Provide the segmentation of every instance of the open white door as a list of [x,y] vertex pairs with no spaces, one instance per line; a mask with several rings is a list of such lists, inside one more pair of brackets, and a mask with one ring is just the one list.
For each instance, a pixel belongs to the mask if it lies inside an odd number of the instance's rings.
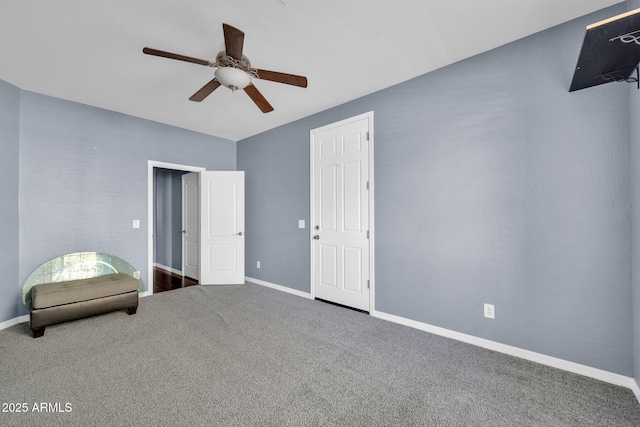
[[182,176],[182,183],[183,211],[182,220],[183,224],[182,229],[183,247],[182,262],[182,271],[184,275],[194,279],[199,280],[199,223],[198,219],[199,211],[199,192],[198,187],[199,177],[199,173],[190,173]]
[[244,284],[244,278],[244,172],[240,171],[230,172],[205,171],[200,173],[200,276],[199,281],[201,285],[230,284]]

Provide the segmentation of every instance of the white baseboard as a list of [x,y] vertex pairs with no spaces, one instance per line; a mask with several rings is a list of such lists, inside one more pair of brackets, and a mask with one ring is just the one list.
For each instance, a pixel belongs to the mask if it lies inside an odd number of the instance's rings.
[[640,403],[640,388],[633,378],[569,361],[485,339],[420,322],[378,311],[376,311],[374,317],[442,336],[513,356],[556,368],[627,388],[632,390]]
[[264,281],[246,276],[245,279],[248,282],[271,288],[288,293],[308,299],[312,299],[310,293],[303,292],[298,290]]
[[162,265],[163,264],[154,263],[153,266],[159,268],[168,272],[173,273],[178,275],[183,276],[183,275],[182,271],[175,269],[174,268]]
[[0,323],[0,330],[2,330],[8,328],[17,324],[22,323],[29,322],[29,315],[23,315]]
[[639,403],[640,403],[640,387],[636,381],[634,380],[633,379],[631,386],[629,387],[634,393]]

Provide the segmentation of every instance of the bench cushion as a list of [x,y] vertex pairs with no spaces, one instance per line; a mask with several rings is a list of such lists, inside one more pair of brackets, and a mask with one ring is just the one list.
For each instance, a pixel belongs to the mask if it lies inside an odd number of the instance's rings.
[[31,295],[32,309],[40,309],[91,300],[136,291],[137,293],[138,285],[138,280],[124,273],[96,277],[56,283],[52,283],[37,285],[32,288]]

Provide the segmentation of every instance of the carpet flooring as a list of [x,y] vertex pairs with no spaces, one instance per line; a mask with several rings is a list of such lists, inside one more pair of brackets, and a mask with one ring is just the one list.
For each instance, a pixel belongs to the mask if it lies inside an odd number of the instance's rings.
[[[195,286],[141,298],[138,313],[130,317],[123,311],[48,327],[43,338],[32,339],[26,323],[0,331],[0,400],[7,412],[0,412],[0,426],[425,426],[640,426],[640,407],[631,390],[391,323],[354,311],[251,284],[236,286]],[[25,412],[14,412],[18,404]]]

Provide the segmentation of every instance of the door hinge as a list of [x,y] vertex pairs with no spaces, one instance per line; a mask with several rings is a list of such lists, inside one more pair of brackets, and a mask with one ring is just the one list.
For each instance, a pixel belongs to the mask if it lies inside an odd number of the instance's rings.
[[367,287],[369,290],[370,286],[370,280],[367,280]]
[[366,133],[366,141],[369,141],[370,137],[369,132],[368,130]]
[[370,232],[368,229],[366,235],[367,235],[367,239],[371,238],[370,237]]
[[370,183],[368,180],[366,183],[366,189],[369,190],[370,188]]

